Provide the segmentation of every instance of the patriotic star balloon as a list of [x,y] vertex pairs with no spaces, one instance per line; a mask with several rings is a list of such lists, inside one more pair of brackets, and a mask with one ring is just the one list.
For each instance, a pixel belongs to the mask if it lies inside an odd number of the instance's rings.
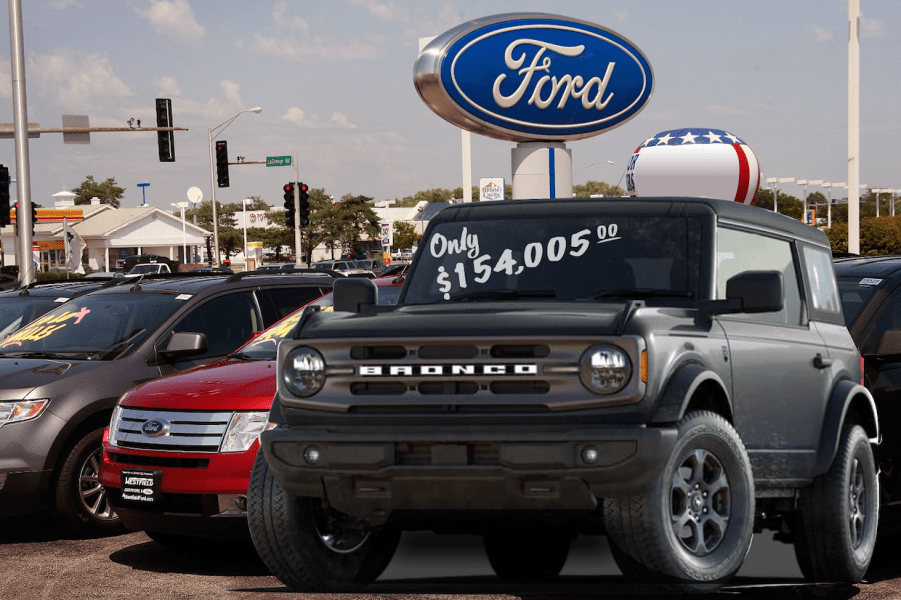
[[633,153],[626,172],[627,193],[631,196],[693,196],[714,198],[752,204],[759,188],[760,171],[757,158],[744,141],[732,134],[721,129],[687,128],[661,132],[645,140]]

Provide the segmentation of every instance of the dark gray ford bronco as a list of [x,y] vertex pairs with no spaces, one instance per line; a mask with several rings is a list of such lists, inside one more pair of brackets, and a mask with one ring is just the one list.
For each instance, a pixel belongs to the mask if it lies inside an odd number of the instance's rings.
[[375,579],[389,562],[402,529],[466,532],[482,535],[490,562],[498,575],[513,582],[554,577],[564,565],[572,538],[579,534],[606,534],[618,566],[628,579],[684,591],[711,591],[724,584],[741,566],[756,531],[775,530],[777,539],[793,543],[802,573],[814,580],[859,581],[872,558],[878,518],[877,473],[872,451],[879,434],[873,399],[861,383],[861,358],[844,324],[828,241],[820,231],[784,216],[727,201],[684,198],[488,201],[448,207],[430,222],[396,307],[376,306],[376,286],[361,279],[335,281],[334,312],[308,311],[278,349],[278,390],[251,479],[248,511],[252,537],[263,560],[278,578],[293,589],[352,589]]

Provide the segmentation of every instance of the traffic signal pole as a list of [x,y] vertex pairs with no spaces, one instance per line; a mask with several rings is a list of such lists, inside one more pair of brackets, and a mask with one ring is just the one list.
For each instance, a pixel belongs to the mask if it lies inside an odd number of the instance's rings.
[[[31,198],[27,111],[25,80],[24,51],[21,0],[9,0],[9,16],[12,83],[15,137],[17,196],[23,214],[31,214]],[[27,285],[35,281],[34,264],[32,257],[33,236],[30,227],[20,227],[17,251],[17,263],[19,267],[19,279],[22,285]]]
[[295,245],[295,262],[299,262],[302,255],[302,240],[301,221],[299,217],[299,206],[300,202],[299,197],[299,176],[296,156],[292,156],[292,160],[294,168],[294,218],[295,225],[294,229]]

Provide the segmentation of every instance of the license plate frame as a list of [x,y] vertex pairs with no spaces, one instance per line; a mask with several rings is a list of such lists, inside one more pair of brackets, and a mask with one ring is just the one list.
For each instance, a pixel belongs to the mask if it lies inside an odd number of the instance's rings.
[[162,471],[123,469],[120,476],[121,488],[121,500],[125,502],[150,506],[158,503],[160,499],[160,487],[162,476]]

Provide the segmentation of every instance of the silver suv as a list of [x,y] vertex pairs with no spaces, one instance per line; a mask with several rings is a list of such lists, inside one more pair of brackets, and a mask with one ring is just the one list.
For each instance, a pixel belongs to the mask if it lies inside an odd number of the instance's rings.
[[556,577],[576,535],[606,533],[617,565],[629,580],[677,591],[709,591],[725,584],[744,562],[754,534],[768,528],[793,545],[802,572],[813,580],[861,581],[873,553],[879,509],[874,449],[879,433],[873,398],[861,383],[861,358],[843,320],[828,241],[822,232],[782,215],[727,201],[677,198],[479,202],[446,209],[430,221],[396,307],[377,307],[375,285],[363,279],[336,280],[333,312],[309,312],[278,350],[278,390],[251,479],[248,510],[251,534],[262,559],[277,577],[294,589],[351,589],[376,577],[387,564],[402,528],[480,533],[496,574],[512,582]]

